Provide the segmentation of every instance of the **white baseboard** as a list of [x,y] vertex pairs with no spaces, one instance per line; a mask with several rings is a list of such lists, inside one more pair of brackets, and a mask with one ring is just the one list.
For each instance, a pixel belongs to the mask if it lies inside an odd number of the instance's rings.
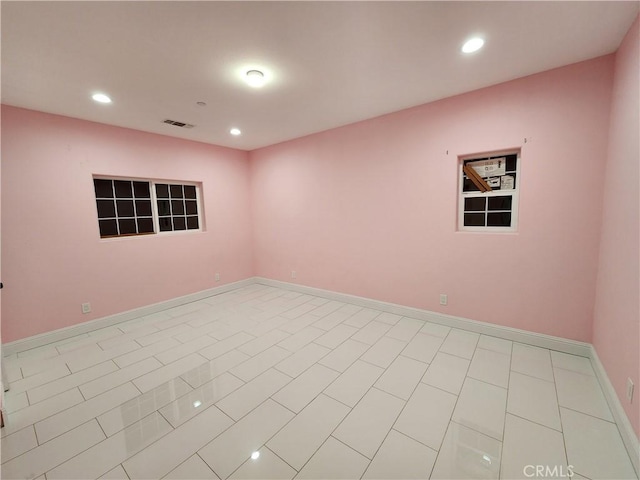
[[594,368],[595,372],[619,430],[623,441],[633,464],[637,476],[640,476],[640,442],[628,418],[602,363],[599,358],[596,349],[592,345],[591,350],[591,362]]
[[79,324],[32,336],[22,339],[2,344],[2,357],[7,356],[70,338],[79,335],[115,325],[120,323],[182,305],[257,283],[254,278],[250,278],[164,301],[112,315],[92,320]]
[[379,310],[421,320],[482,334],[501,338],[521,343],[586,357],[591,357],[591,344],[527,331],[434,312],[337,292],[259,277],[254,277],[257,283],[286,289],[334,300],[355,304],[360,306]]

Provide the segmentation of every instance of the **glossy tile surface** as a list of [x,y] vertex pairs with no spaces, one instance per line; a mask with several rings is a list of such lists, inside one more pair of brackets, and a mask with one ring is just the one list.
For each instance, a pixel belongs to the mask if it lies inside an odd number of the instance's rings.
[[507,406],[508,412],[531,421],[561,431],[561,426],[558,403],[556,396],[556,392],[554,383],[514,372],[512,372],[509,385],[509,396]]
[[[566,457],[563,437],[562,433],[513,415],[507,414],[505,424],[505,431],[503,443],[501,477],[505,479],[527,479],[536,470],[530,466],[538,465],[547,466],[559,473],[563,472],[568,475],[568,465]],[[549,475],[553,478],[560,477],[555,475]]]
[[471,361],[459,357],[441,352],[434,357],[422,379],[422,382],[454,394],[458,395],[461,389]]
[[613,423],[578,412],[573,411],[565,408],[561,408],[561,417],[565,428],[564,432],[568,462],[574,466],[575,472],[593,480],[618,479],[637,479],[630,460],[625,451],[617,426]]
[[562,369],[554,369],[559,404],[564,407],[613,422],[613,418],[597,379],[595,376]]
[[506,409],[507,390],[502,388],[467,377],[464,384],[451,420],[502,441]]
[[218,477],[197,454],[195,454],[188,459],[173,470],[162,479],[166,480],[199,480],[218,479]]
[[516,343],[513,347],[512,354],[511,370],[520,373],[549,381],[554,381],[551,360],[550,351],[545,349]]
[[161,478],[173,470],[197,451],[207,444],[211,438],[217,436],[232,425],[233,421],[220,410],[214,406],[206,409],[202,413],[169,432],[157,441],[124,462],[123,466],[130,479]]
[[294,417],[293,413],[272,400],[267,400],[257,408],[237,422],[197,452],[200,456],[220,478],[226,478],[241,465],[250,458],[253,452],[257,451],[277,432]]
[[159,410],[165,419],[170,422],[173,427],[177,427],[186,421],[197,415],[203,410],[214,404],[224,398],[244,385],[242,381],[228,373],[223,374],[191,391],[166,405]]
[[374,385],[379,389],[403,399],[408,400],[427,369],[428,365],[422,362],[400,355],[394,361],[386,370]]
[[349,407],[325,395],[320,395],[303,410],[268,442],[267,446],[290,465],[299,470],[325,441],[350,411]]
[[452,480],[469,479],[499,479],[501,452],[501,442],[457,423],[451,421],[447,431],[430,478],[435,479],[448,479]]
[[457,400],[455,396],[449,393],[427,385],[420,384],[408,402],[394,425],[396,430],[424,444],[435,450],[439,449]]
[[443,342],[443,338],[422,333],[417,333],[404,349],[402,353],[403,355],[425,363],[431,363],[431,362],[441,346]]
[[443,344],[440,348],[440,351],[464,358],[471,359],[472,357],[479,339],[479,335],[478,334],[457,329],[452,329],[447,336]]
[[329,438],[303,468],[296,477],[298,479],[306,479],[310,480],[327,479],[327,480],[352,479],[360,478],[369,464],[369,459],[360,454],[343,443],[330,436]]
[[235,420],[239,420],[278,391],[292,380],[290,377],[274,369],[270,369],[237,389],[217,403],[218,407],[229,416]]
[[2,478],[10,479],[33,478],[44,473],[51,474],[51,469],[64,462],[74,457],[93,445],[97,444],[103,440],[104,436],[97,422],[93,420],[33,449],[2,464]]
[[437,452],[394,430],[391,430],[362,478],[367,479],[408,479],[425,479],[429,477],[437,456]]
[[323,391],[328,395],[337,400],[351,407],[355,406],[382,374],[384,369],[366,362],[358,360],[329,386]]
[[476,348],[467,374],[471,377],[500,387],[507,388],[509,381],[509,376],[511,359],[509,354],[505,354],[480,348]]
[[34,428],[30,426],[3,438],[0,445],[2,462],[2,464],[38,446],[38,442],[36,437]]
[[192,390],[181,378],[176,378],[130,400],[107,412],[97,417],[98,422],[105,433],[109,436],[140,420],[163,407],[176,399],[181,398]]
[[292,377],[296,377],[327,355],[332,351],[328,348],[314,343],[310,343],[294,353],[287,357],[283,360],[276,364],[274,368]]
[[589,360],[361,306],[256,284],[3,358],[12,388],[6,395],[7,425],[1,432],[2,478],[73,479],[228,479],[329,479],[528,478],[523,469],[531,463],[563,467],[574,466],[575,479],[635,478],[635,474]]
[[315,364],[295,379],[291,381],[272,396],[272,398],[293,412],[298,413],[323,391],[332,382],[340,375],[337,372],[321,365]]
[[333,436],[360,453],[372,459],[404,406],[405,402],[400,399],[375,388],[371,388],[359,403],[351,411],[336,430],[334,431]]
[[297,472],[290,466],[266,447],[262,447],[258,452],[257,458],[250,458],[243,464],[228,478],[236,480],[284,480],[293,479]]
[[127,427],[123,430],[87,449],[46,473],[48,479],[73,479],[96,478],[108,472],[112,469],[170,432],[172,428],[158,413],[154,413]]

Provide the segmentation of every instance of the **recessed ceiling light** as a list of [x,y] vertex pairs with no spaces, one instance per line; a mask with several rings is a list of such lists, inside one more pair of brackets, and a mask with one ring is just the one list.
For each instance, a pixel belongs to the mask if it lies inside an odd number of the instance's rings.
[[231,128],[230,130],[230,134],[236,136],[240,135],[242,133],[240,129],[236,128]]
[[463,53],[472,53],[479,50],[484,44],[484,39],[478,37],[474,37],[465,42],[461,49]]
[[251,455],[251,459],[255,460],[259,458],[260,454],[260,452],[258,451],[253,451]]
[[102,103],[110,103],[113,101],[106,95],[101,93],[97,93],[93,95],[92,94],[92,99],[97,102]]
[[251,86],[255,88],[261,88],[266,82],[265,74],[261,71],[253,69],[246,72],[245,81]]

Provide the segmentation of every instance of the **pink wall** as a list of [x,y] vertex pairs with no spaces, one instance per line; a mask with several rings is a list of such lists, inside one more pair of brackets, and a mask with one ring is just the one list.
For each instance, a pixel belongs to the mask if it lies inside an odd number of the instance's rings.
[[[604,184],[604,203],[597,289],[593,330],[593,343],[636,433],[640,435],[640,317],[639,250],[640,242],[639,227],[640,212],[639,184],[640,144],[638,136],[640,129],[639,111],[640,99],[640,53],[639,22],[637,18],[616,55],[611,115],[609,149],[606,159],[606,172]],[[636,384],[634,403],[629,405],[626,396],[626,386],[627,376]]]
[[[239,280],[252,276],[249,194],[249,154],[240,151],[10,107],[2,106],[2,266],[3,295],[2,341],[7,342]],[[98,230],[92,174],[202,182],[206,232],[149,236],[101,241]],[[91,302],[92,314],[81,315],[82,302]],[[221,274],[221,283],[214,282],[215,271]]]
[[[614,56],[610,55],[251,152],[251,168],[254,247],[256,275],[288,281],[295,269],[298,283],[532,331],[590,342],[601,218],[604,164],[606,154]],[[485,234],[456,232],[457,192],[457,155],[522,146],[520,225],[517,234]],[[449,294],[449,306],[439,306],[439,293]]]

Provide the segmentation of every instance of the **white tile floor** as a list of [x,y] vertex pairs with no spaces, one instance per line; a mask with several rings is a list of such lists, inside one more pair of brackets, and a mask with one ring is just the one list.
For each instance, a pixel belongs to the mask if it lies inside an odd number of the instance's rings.
[[1,436],[2,478],[7,479],[144,479],[303,479],[533,478],[537,466],[547,469],[544,478],[565,478],[573,470],[575,478],[600,479],[636,478],[618,430],[588,359],[551,351],[263,285],[254,285],[5,358],[4,364],[12,386],[5,399],[9,417]]

